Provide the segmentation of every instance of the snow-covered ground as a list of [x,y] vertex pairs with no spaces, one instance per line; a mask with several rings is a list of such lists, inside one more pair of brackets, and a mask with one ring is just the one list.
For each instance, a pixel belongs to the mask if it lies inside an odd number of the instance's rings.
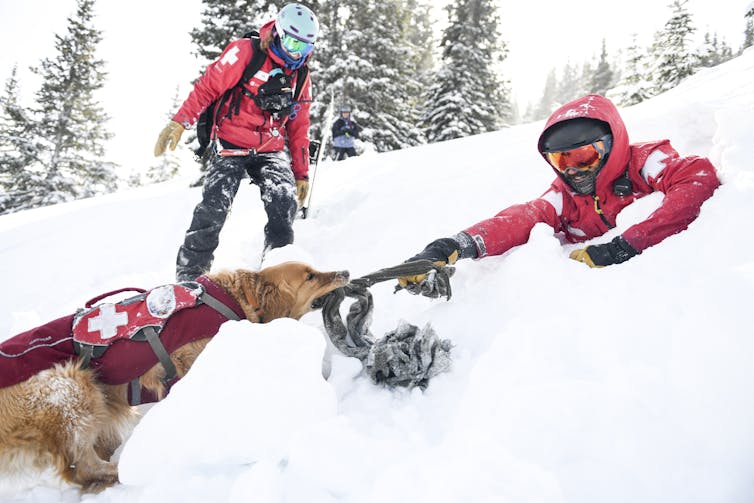
[[[534,228],[530,242],[502,256],[458,263],[451,302],[392,293],[392,284],[375,285],[374,335],[385,334],[403,319],[420,326],[430,322],[440,337],[453,340],[454,370],[434,379],[426,391],[390,390],[372,385],[353,359],[333,355],[330,379],[321,376],[325,337],[319,313],[263,325],[228,322],[167,399],[149,409],[120,454],[121,484],[95,496],[81,496],[75,488],[57,485],[49,476],[0,481],[0,500],[16,502],[409,502],[715,502],[754,502],[754,335],[752,309],[754,294],[754,49],[717,68],[704,70],[669,93],[623,111],[632,142],[669,137],[682,155],[707,155],[719,169],[723,183],[690,228],[620,266],[594,270],[568,259],[568,251],[545,225]],[[402,262],[433,239],[449,235],[509,205],[541,195],[554,176],[535,150],[540,123],[435,145],[323,164],[316,175],[310,218],[295,223],[296,244],[270,253],[266,265],[292,259],[308,261],[321,270],[350,269],[353,278]],[[102,197],[0,217],[0,260],[5,287],[0,291],[0,340],[74,310],[94,295],[124,286],[150,287],[172,281],[175,255],[200,194],[183,180]],[[243,184],[216,256],[217,268],[255,267],[262,246],[265,217],[256,187]],[[594,242],[603,242],[651,212],[661,200],[651,195],[623,211],[618,229]]]

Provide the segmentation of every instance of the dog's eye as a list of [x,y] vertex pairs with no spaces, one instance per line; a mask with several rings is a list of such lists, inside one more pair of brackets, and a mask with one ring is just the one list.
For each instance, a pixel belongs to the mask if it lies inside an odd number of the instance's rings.
[[306,280],[308,281],[314,279],[314,274],[310,272],[310,273],[307,274]]

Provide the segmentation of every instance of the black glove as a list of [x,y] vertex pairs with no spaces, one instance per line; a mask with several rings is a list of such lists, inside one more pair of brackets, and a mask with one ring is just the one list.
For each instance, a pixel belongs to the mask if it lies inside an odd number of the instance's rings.
[[608,243],[597,245],[590,245],[585,248],[575,250],[570,254],[570,258],[584,263],[593,268],[597,268],[624,262],[639,254],[622,236],[618,236]]
[[[464,231],[450,238],[444,238],[438,239],[428,244],[423,251],[410,258],[406,262],[421,260],[430,260],[439,266],[452,265],[460,258],[477,258],[478,251],[474,240]],[[449,297],[450,285],[443,280],[439,280],[435,270],[428,273],[412,276],[402,277],[398,279],[399,286],[395,290],[404,289],[415,295],[422,295],[432,298],[436,298],[442,296]],[[448,268],[448,277],[453,274],[455,268]]]

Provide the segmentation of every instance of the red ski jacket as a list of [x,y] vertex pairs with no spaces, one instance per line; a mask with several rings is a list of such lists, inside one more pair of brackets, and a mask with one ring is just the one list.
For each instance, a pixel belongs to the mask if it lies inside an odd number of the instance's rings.
[[[297,76],[293,81],[296,86],[302,86],[299,101],[295,106],[294,113],[285,118],[274,119],[269,112],[264,111],[257,106],[252,98],[243,93],[238,114],[226,119],[230,99],[218,113],[218,137],[238,147],[255,149],[260,152],[284,151],[287,136],[292,163],[292,170],[296,179],[304,179],[308,176],[309,160],[309,142],[308,131],[310,124],[311,83],[308,72],[303,82],[297,82]],[[239,82],[246,67],[251,60],[253,52],[251,39],[245,38],[230,43],[217,60],[209,65],[204,73],[195,83],[193,89],[173,119],[188,129],[193,126],[203,111],[214,101]],[[278,67],[290,76],[297,72],[285,68],[282,60],[268,48],[266,61],[251,80],[242,85],[255,96],[259,87],[267,81],[270,71]],[[274,20],[260,28],[260,38],[265,39],[273,28]]]
[[[79,357],[74,348],[72,330],[73,314],[55,320],[10,338],[0,344],[0,388],[10,386],[24,381],[36,374],[55,365]],[[125,384],[142,375],[159,361],[148,342],[120,339],[109,346],[102,356],[91,360],[90,366],[97,371],[99,379],[106,384]],[[207,304],[200,304],[194,307],[178,311],[169,318],[160,334],[160,340],[169,353],[187,343],[216,335],[221,325],[229,320]],[[206,277],[202,276],[196,280],[203,285],[207,293],[226,305],[241,318],[245,320],[245,314],[234,298]],[[156,401],[156,397],[143,391],[141,403]]]
[[[708,159],[694,156],[681,158],[667,140],[634,144],[630,144],[625,126],[615,106],[607,99],[598,95],[588,95],[565,105],[552,114],[543,131],[559,122],[580,117],[599,119],[609,124],[613,135],[613,144],[608,160],[596,177],[595,196],[576,194],[559,176],[541,197],[526,203],[512,206],[503,210],[493,217],[482,221],[464,230],[476,241],[480,258],[486,255],[500,255],[513,247],[527,242],[532,229],[538,222],[546,223],[572,243],[582,242],[604,234],[614,225],[621,210],[636,200],[656,191],[661,191],[665,195],[661,205],[645,220],[626,229],[621,236],[635,249],[640,252],[685,229],[698,215],[702,203],[711,196],[720,183],[715,169]],[[613,190],[614,181],[626,174],[631,179],[634,193],[624,196],[616,195]],[[610,225],[606,224],[598,212],[599,208]]]

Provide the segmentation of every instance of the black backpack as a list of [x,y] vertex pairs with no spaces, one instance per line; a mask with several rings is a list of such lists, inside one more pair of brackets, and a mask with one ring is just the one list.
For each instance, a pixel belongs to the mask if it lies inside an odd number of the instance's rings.
[[[241,95],[245,94],[257,100],[243,87],[243,83],[248,82],[262,67],[267,57],[266,52],[261,50],[260,45],[259,31],[252,31],[242,36],[251,40],[253,54],[238,83],[227,91],[219,98],[210,104],[199,117],[196,124],[196,132],[199,145],[195,152],[198,157],[203,157],[211,141],[214,126],[218,119],[217,115],[227,101],[233,99],[225,118],[231,118],[234,113],[239,114]],[[308,73],[308,67],[306,64],[297,70],[296,75],[297,84],[293,97],[293,102],[297,101]]]

